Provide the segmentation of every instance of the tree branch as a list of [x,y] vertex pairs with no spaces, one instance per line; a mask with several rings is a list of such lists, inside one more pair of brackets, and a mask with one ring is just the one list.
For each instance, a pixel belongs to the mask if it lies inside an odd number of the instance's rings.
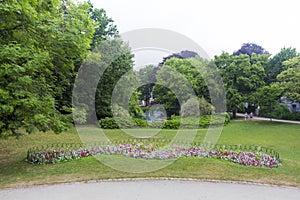
[[0,29],[1,32],[6,31],[11,31],[19,28],[23,26],[23,24],[19,24],[13,27],[8,28]]

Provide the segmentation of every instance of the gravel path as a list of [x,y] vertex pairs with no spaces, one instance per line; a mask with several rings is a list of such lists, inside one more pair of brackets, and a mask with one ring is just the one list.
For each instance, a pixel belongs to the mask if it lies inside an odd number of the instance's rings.
[[257,185],[225,183],[204,182],[196,181],[170,180],[130,180],[128,181],[109,181],[85,183],[78,183],[31,187],[14,189],[0,190],[0,199],[3,200],[53,200],[81,200],[85,199],[114,200],[197,200],[254,200],[300,200],[300,189],[263,185]]
[[[269,121],[277,122],[288,123],[296,124],[300,124],[300,121],[288,120],[276,119],[272,118],[271,120],[271,118],[259,117],[254,116],[252,119],[254,120]],[[239,113],[237,113],[237,117],[239,117],[244,118],[245,114]],[[247,120],[251,120],[249,117]]]

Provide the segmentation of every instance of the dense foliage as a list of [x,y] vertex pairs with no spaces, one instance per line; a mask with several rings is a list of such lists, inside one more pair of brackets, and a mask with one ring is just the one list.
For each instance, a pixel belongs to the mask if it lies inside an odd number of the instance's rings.
[[217,71],[213,69],[210,65],[211,63],[207,60],[203,59],[198,56],[190,58],[185,59],[179,58],[170,58],[164,62],[163,66],[159,69],[156,73],[157,84],[153,87],[153,94],[155,99],[155,103],[164,104],[165,108],[169,117],[174,114],[180,115],[181,106],[188,103],[187,101],[193,98],[198,99],[199,107],[201,114],[210,114],[214,110],[213,106],[207,103],[211,103],[212,98],[217,99],[215,98],[222,97],[222,91],[219,90],[219,84],[216,74]]
[[[81,64],[90,62],[100,64],[104,62],[104,56],[97,51],[98,46],[104,42],[109,46],[111,42],[111,38],[118,37],[118,32],[111,18],[107,16],[105,10],[94,8],[91,3],[75,3],[69,0],[49,0],[33,1],[21,0],[3,1],[0,6],[0,14],[1,18],[0,31],[0,127],[1,133],[8,131],[17,133],[18,128],[24,127],[27,132],[33,132],[36,128],[43,131],[52,130],[58,133],[66,129],[72,121],[70,114],[73,112],[73,121],[82,124],[89,122],[89,104],[82,105],[79,109],[72,109],[72,93],[75,79]],[[111,112],[110,97],[115,84],[122,75],[132,68],[132,55],[128,47],[119,40],[114,40],[119,47],[124,49],[124,53],[112,62],[104,74],[97,87],[96,112],[98,117],[112,116]],[[136,103],[131,103],[131,109],[139,113]],[[137,93],[131,102],[136,101]]]
[[281,51],[272,57],[271,57],[269,61],[268,66],[266,69],[266,75],[267,73],[266,82],[268,84],[273,82],[277,82],[277,76],[283,71],[287,69],[283,62],[293,58],[299,55],[296,50],[297,49],[293,48],[289,47],[290,48],[282,48]]
[[1,18],[0,29],[0,121],[0,132],[10,131],[15,132],[19,127],[23,126],[27,132],[31,132],[36,128],[43,131],[51,129],[58,133],[65,129],[68,123],[67,117],[61,114],[66,104],[64,101],[66,97],[71,95],[70,91],[67,95],[65,92],[70,90],[70,84],[69,80],[74,76],[74,68],[76,63],[82,61],[87,53],[94,31],[94,25],[87,12],[88,4],[75,4],[70,1],[52,0],[48,1],[26,0],[3,1],[0,6],[0,14]]
[[[125,112],[128,118],[134,117],[136,123],[129,119],[123,123],[125,127],[148,126],[142,119],[145,114],[137,102],[144,100],[146,107],[156,104],[163,104],[169,118],[173,115],[180,115],[184,118],[208,115],[225,111],[218,106],[217,102],[225,103],[224,92],[217,85],[225,85],[227,111],[232,111],[234,116],[237,111],[248,112],[255,112],[259,107],[265,116],[295,119],[299,115],[288,113],[286,106],[280,105],[280,98],[284,97],[291,102],[300,102],[300,57],[294,48],[284,48],[277,54],[273,56],[261,46],[253,43],[246,43],[238,50],[231,54],[224,52],[210,61],[201,58],[197,53],[187,50],[167,56],[156,66],[151,65],[137,72],[133,71],[133,55],[128,45],[120,39],[118,31],[112,20],[103,9],[94,8],[92,3],[76,3],[70,0],[4,0],[0,6],[0,133],[9,132],[18,134],[18,129],[22,127],[29,133],[37,129],[43,131],[52,130],[57,133],[66,129],[71,122],[83,124],[92,122],[95,116],[101,121],[103,127],[116,127],[111,117],[120,117],[122,122],[125,115],[119,115],[120,111]],[[84,76],[75,88],[82,88],[81,92],[73,95],[75,80],[80,72]],[[171,119],[165,123],[164,127],[178,127],[178,122]],[[88,66],[87,71],[82,72],[81,66]],[[199,106],[200,113],[195,111],[194,106]],[[161,123],[153,125],[153,127],[162,127]],[[218,80],[218,73],[222,75],[222,80]],[[85,90],[95,86],[93,91]],[[72,103],[80,106],[72,107]]]
[[241,49],[231,54],[224,52],[219,56],[215,56],[214,60],[222,76],[226,91],[227,109],[233,112],[234,118],[237,111],[258,113],[259,109],[261,109],[260,116],[291,119],[296,117],[289,117],[294,115],[288,113],[287,106],[282,105],[280,99],[283,97],[292,102],[299,102],[299,69],[299,59],[298,54],[294,48],[283,48],[279,53],[272,57],[265,49],[258,45],[257,44],[243,44]]
[[223,114],[215,115],[204,115],[199,118],[195,117],[180,118],[179,116],[172,116],[172,118],[163,122],[154,121],[152,122],[148,122],[145,120],[137,118],[123,117],[117,117],[111,118],[107,117],[99,120],[100,127],[104,129],[108,129],[131,128],[153,128],[174,129],[178,129],[182,128],[187,129],[202,128],[206,128],[212,125],[214,126],[225,125],[230,122],[230,116],[227,112]]
[[269,54],[269,52],[264,49],[264,48],[259,45],[252,43],[244,43],[241,48],[233,53],[233,55],[240,55],[242,54],[247,55],[251,57],[253,53],[256,54]]

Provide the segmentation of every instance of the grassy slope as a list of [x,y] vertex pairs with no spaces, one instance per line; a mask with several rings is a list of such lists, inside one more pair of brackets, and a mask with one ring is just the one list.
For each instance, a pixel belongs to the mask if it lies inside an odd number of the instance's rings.
[[[58,135],[51,133],[36,133],[16,139],[12,137],[5,139],[0,139],[0,188],[15,187],[43,184],[50,184],[64,182],[96,180],[100,179],[117,178],[156,177],[176,177],[195,178],[205,180],[216,180],[247,181],[252,182],[294,186],[300,187],[300,125],[278,123],[247,121],[235,121],[224,128],[218,143],[227,144],[254,144],[273,148],[279,152],[283,163],[282,167],[274,169],[247,167],[225,161],[212,159],[182,158],[167,167],[157,171],[148,173],[131,174],[118,171],[110,168],[104,165],[96,159],[92,157],[74,161],[52,165],[33,165],[25,163],[26,152],[29,147],[55,143],[76,143],[80,142],[80,138],[74,130]],[[125,139],[131,137],[117,130],[108,130],[104,132],[110,139]],[[164,138],[172,138],[177,131],[165,130],[160,132],[157,136]],[[198,131],[197,140],[202,141],[207,131],[203,129]],[[93,135],[94,129],[89,127],[88,131]],[[143,130],[143,133],[151,131],[149,130]]]

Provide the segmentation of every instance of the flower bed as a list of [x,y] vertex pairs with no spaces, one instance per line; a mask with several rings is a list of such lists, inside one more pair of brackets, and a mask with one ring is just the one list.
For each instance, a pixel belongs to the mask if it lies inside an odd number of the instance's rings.
[[155,144],[151,144],[137,143],[132,144],[124,143],[126,144],[112,145],[100,145],[96,147],[88,148],[80,148],[76,150],[54,149],[46,151],[39,151],[37,152],[29,150],[27,156],[27,162],[34,164],[53,164],[59,162],[67,161],[97,155],[103,154],[110,155],[122,155],[135,158],[150,159],[174,159],[182,157],[212,158],[214,158],[231,161],[231,162],[236,163],[247,166],[264,167],[272,168],[281,166],[280,161],[273,156],[266,154],[261,151],[249,152],[242,151],[214,150],[207,150],[204,148],[196,147],[192,147],[188,148],[180,146],[174,145],[167,147],[161,147]]

